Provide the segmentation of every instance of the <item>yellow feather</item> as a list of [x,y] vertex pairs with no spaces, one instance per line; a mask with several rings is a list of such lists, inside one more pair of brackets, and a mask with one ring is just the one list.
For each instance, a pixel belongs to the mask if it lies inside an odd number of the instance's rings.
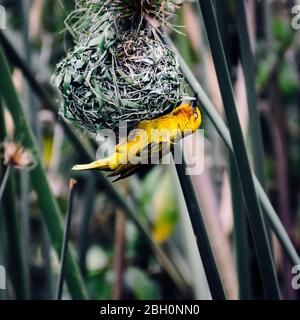
[[[139,123],[136,128],[131,131],[126,139],[122,141],[115,147],[115,151],[113,155],[107,158],[93,162],[89,164],[79,165],[75,165],[72,169],[76,171],[97,169],[102,170],[113,171],[112,176],[120,175],[119,179],[135,172],[135,166],[133,161],[138,158],[143,158],[152,156],[152,152],[160,152],[163,146],[171,146],[178,137],[182,138],[185,133],[189,134],[195,132],[199,127],[201,123],[201,114],[198,107],[192,108],[192,104],[182,104],[173,110],[171,113],[152,120],[144,120]],[[135,165],[140,166],[140,163]]]

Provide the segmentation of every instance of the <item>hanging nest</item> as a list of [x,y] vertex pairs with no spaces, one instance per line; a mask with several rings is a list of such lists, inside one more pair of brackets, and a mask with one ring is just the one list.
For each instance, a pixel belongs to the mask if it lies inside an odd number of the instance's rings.
[[162,23],[166,23],[176,6],[174,1],[154,0],[95,0],[78,2],[75,11],[70,14],[66,21],[67,27],[73,35],[76,45],[57,66],[56,75],[56,84],[62,96],[62,113],[65,118],[93,133],[97,133],[101,130],[111,128],[118,134],[120,122],[126,121],[129,126],[133,126],[141,120],[154,118],[173,108],[186,97],[183,76],[180,72],[174,53],[159,40],[157,27]]

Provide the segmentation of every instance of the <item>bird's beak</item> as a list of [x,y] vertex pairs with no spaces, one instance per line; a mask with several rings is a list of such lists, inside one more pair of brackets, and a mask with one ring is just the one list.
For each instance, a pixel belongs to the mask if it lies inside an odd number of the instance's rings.
[[195,96],[195,100],[192,101],[192,107],[194,110],[197,106],[198,102],[198,95],[196,92],[194,98]]

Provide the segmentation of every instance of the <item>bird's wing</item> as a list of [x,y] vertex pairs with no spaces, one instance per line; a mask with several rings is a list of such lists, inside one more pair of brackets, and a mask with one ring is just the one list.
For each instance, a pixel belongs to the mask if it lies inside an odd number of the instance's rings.
[[[128,167],[126,170],[125,169],[123,173],[119,174],[117,178],[113,179],[112,182],[115,182],[130,176],[137,172],[140,167],[141,166],[130,166],[132,167]],[[112,173],[114,174],[109,175],[109,177],[116,176],[116,174]]]
[[156,160],[160,159],[171,151],[173,144],[165,141],[158,142],[160,143],[151,142],[135,155],[138,159],[138,163],[131,163],[130,160],[126,163],[119,165],[117,169],[112,172],[108,177],[117,177],[113,182],[120,180],[133,174],[143,165],[151,164],[151,160],[155,159]]

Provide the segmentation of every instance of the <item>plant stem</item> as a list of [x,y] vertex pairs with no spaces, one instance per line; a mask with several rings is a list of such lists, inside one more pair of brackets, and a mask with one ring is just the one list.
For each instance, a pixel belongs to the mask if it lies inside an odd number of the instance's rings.
[[[229,132],[221,117],[217,112],[215,107],[195,77],[183,59],[177,51],[175,46],[169,38],[166,35],[163,40],[177,53],[180,67],[191,87],[196,92],[197,92],[203,108],[212,122],[220,136],[231,152],[233,152],[232,144]],[[266,213],[271,226],[282,246],[288,258],[293,265],[300,264],[300,259],[283,226],[278,216],[266,194],[255,175],[253,175],[255,187],[262,205]],[[15,65],[19,67],[35,92],[40,99],[45,102],[46,107],[57,117],[57,109],[45,92],[38,83],[30,71],[9,42],[0,31],[0,41],[5,49],[9,58]],[[91,155],[68,125],[64,121],[60,121],[66,135],[73,144],[76,150],[83,156],[83,160],[88,161],[92,161],[93,157]],[[106,178],[99,173],[99,177],[104,179]],[[126,213],[129,207],[123,209]]]
[[246,212],[242,195],[241,187],[240,182],[234,160],[231,154],[229,156],[229,160],[231,191],[234,220],[234,238],[236,250],[237,272],[238,276],[239,290],[239,298],[242,300],[246,300],[251,299],[252,294],[251,289],[251,282],[250,257],[250,253],[248,239],[248,233]]
[[6,230],[8,247],[8,257],[9,265],[8,269],[11,277],[14,289],[16,293],[16,298],[20,300],[25,300],[29,299],[29,289],[28,280],[26,272],[25,259],[25,255],[22,249],[22,244],[20,234],[20,223],[15,204],[16,202],[14,197],[15,191],[13,180],[11,175],[8,181],[6,189],[4,193],[3,208],[5,219]]
[[[189,292],[189,287],[184,279],[172,262],[167,256],[161,247],[154,242],[149,232],[136,216],[134,211],[122,197],[120,193],[115,188],[103,174],[102,172],[98,171],[97,176],[103,188],[107,193],[122,210],[123,213],[134,223],[146,242],[157,257],[162,266],[170,276],[182,292]],[[44,102],[46,106],[54,115],[59,123],[63,128],[66,136],[71,142],[76,150],[81,156],[83,162],[90,162],[95,161],[91,150],[87,149],[86,144],[82,143],[68,124],[62,120],[58,120],[58,113],[56,107],[43,89],[34,77],[31,72],[8,41],[0,31],[0,41],[5,49],[8,57],[18,66],[39,98]]]
[[82,218],[80,222],[80,228],[78,244],[79,258],[79,267],[84,277],[86,273],[86,256],[88,248],[89,240],[89,233],[91,218],[93,214],[95,206],[95,202],[96,194],[95,190],[96,188],[96,177],[91,173],[86,176],[85,186],[84,201],[84,208],[82,214]]
[[253,54],[252,52],[247,24],[244,1],[240,0],[236,1],[237,11],[236,15],[237,19],[238,31],[241,53],[242,65],[244,73],[249,113],[249,126],[252,149],[254,168],[254,170],[258,179],[263,186],[265,185],[264,162],[264,152],[261,128],[259,114],[257,108],[257,102],[255,84],[255,66]]
[[213,6],[211,0],[199,0],[200,5],[206,30],[217,75],[224,107],[228,123],[237,165],[246,203],[249,221],[253,237],[256,252],[258,259],[260,270],[266,296],[267,299],[280,299],[280,292],[270,247],[262,213],[257,197],[252,175],[250,165],[236,108],[232,86],[224,52],[216,19]]
[[211,293],[213,299],[218,300],[225,300],[226,298],[221,279],[218,270],[214,257],[205,226],[197,197],[196,196],[190,175],[186,172],[187,168],[184,159],[182,163],[183,164],[175,163],[175,165],[179,179],[183,194],[185,199],[189,214],[195,236],[196,241],[203,265],[207,279]]
[[[6,233],[7,241],[7,253],[8,269],[16,295],[16,298],[22,300],[29,299],[29,280],[26,273],[25,256],[22,250],[22,243],[20,233],[20,225],[19,216],[16,208],[16,204],[14,182],[11,166],[8,166],[5,173],[6,177],[2,183],[3,191],[2,205],[3,209]],[[0,141],[5,141],[6,133],[3,110],[0,102]],[[8,182],[5,182],[6,178]]]
[[71,179],[69,183],[69,191],[68,208],[65,225],[63,240],[61,255],[60,260],[60,269],[59,273],[57,291],[56,300],[61,300],[62,296],[64,279],[65,272],[66,256],[71,225],[73,208],[73,202],[75,191],[76,181],[72,179]]
[[[270,98],[269,100],[272,107],[272,111],[269,111],[269,117],[268,121],[271,125],[272,138],[276,167],[277,193],[279,212],[284,225],[289,235],[292,237],[294,228],[289,199],[290,191],[290,187],[289,178],[290,174],[288,164],[288,160],[287,156],[288,152],[287,147],[287,138],[286,134],[287,130],[286,125],[287,121],[287,117],[280,93],[280,89],[278,84],[278,80],[276,76],[274,76],[270,84],[269,91]],[[295,300],[295,290],[290,286],[293,276],[290,271],[291,266],[287,260],[283,258],[283,267],[282,267],[284,282],[284,297],[288,300]]]
[[44,296],[45,299],[50,300],[54,299],[55,295],[55,285],[53,279],[53,273],[51,265],[51,242],[47,228],[44,221],[41,221],[41,238],[42,236],[41,243],[41,251],[42,259],[43,259],[45,283]]
[[114,266],[114,280],[115,278],[113,289],[113,300],[121,300],[123,295],[124,277],[124,265],[125,261],[124,257],[125,239],[125,217],[121,212],[117,211],[116,213],[115,234],[115,243]]
[[12,167],[9,165],[8,165],[5,172],[4,176],[1,183],[0,190],[0,202],[1,204],[3,194],[4,194],[7,184],[9,180],[10,175],[12,170]]
[[[249,120],[249,133],[250,137],[251,153],[253,160],[254,171],[263,188],[265,189],[266,183],[266,179],[264,169],[264,151],[262,133],[260,117],[257,106],[257,95],[255,85],[255,70],[256,70],[254,54],[251,47],[250,34],[247,22],[247,19],[244,1],[237,0],[236,3],[236,14],[241,60],[245,82]],[[264,220],[271,250],[273,254],[272,240],[272,236],[269,222],[264,214]],[[249,3],[247,9],[250,10]]]
[[[36,164],[34,168],[30,172],[34,188],[37,194],[41,209],[51,237],[53,246],[58,253],[60,252],[63,234],[60,211],[57,203],[53,196],[47,180],[45,172],[42,166],[42,162],[38,150],[37,145],[33,137],[33,135],[25,119],[24,114],[15,89],[12,82],[9,68],[1,47],[0,45],[0,91],[13,118],[15,127],[16,138],[20,139],[23,146],[31,150],[32,154],[35,156]],[[78,267],[71,250],[68,254],[66,265],[67,271],[66,278],[71,295],[75,298],[79,299],[83,299],[87,298],[87,292],[83,284]]]
[[[248,239],[248,224],[246,212],[246,207],[244,201],[241,184],[239,178],[237,170],[235,166],[234,159],[231,154],[229,154],[228,165],[228,172],[231,189],[231,197],[232,209],[234,221],[233,225],[234,229],[234,238],[236,257],[237,272],[239,288],[239,299],[243,300],[246,299],[251,299],[251,262],[250,257],[256,258],[252,253],[252,245],[250,250],[248,241],[252,239]],[[222,42],[226,58],[227,65],[230,65],[232,56],[235,49],[233,46],[230,30],[231,30],[230,26],[231,22],[228,13],[228,3],[221,1],[217,1],[213,4],[215,5],[217,20],[220,32]],[[239,75],[239,64],[230,68],[231,73],[230,75],[233,82],[233,69],[235,68]],[[238,86],[242,79],[237,74],[235,86],[236,84]],[[239,98],[238,103],[240,102],[241,98],[238,94],[237,98]],[[200,8],[199,3],[198,2],[199,10]]]
[[[170,46],[177,56],[180,68],[191,88],[197,93],[203,109],[215,127],[220,136],[231,153],[236,163],[236,159],[231,139],[230,134],[224,122],[212,102],[195,77],[192,72],[178,52],[169,37],[164,36],[162,40],[168,45]],[[277,214],[263,188],[254,173],[253,175],[254,184],[261,204],[267,217],[271,227],[282,246],[291,264],[296,265],[300,264],[300,258],[292,243]]]
[[[31,236],[30,223],[30,199],[29,195],[30,191],[30,176],[27,170],[20,171],[20,201],[21,223],[21,233],[23,250],[25,254],[27,279],[31,277],[30,271],[31,247],[30,234]],[[31,5],[31,0],[20,0],[20,15],[22,26],[22,51],[26,65],[31,66],[32,62],[32,52],[29,33],[29,20]],[[38,125],[36,108],[36,104],[29,86],[24,77],[22,80],[22,93],[24,100],[24,109],[27,121],[35,134],[36,134]]]

